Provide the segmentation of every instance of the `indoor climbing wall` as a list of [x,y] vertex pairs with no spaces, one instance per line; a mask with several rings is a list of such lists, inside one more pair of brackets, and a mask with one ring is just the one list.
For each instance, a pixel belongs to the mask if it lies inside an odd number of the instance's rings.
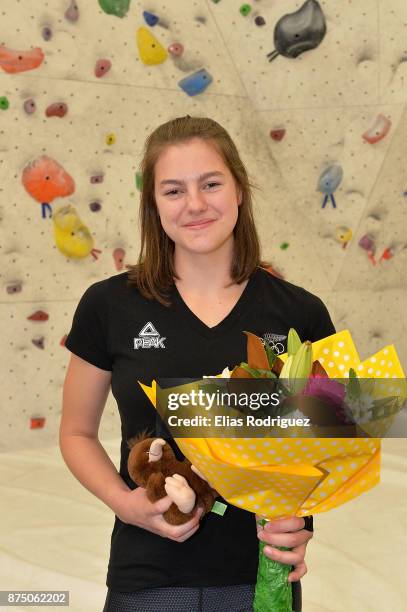
[[[70,353],[63,347],[79,297],[91,283],[124,270],[124,263],[135,263],[139,251],[138,210],[141,181],[139,166],[145,138],[160,123],[185,114],[212,117],[226,127],[238,146],[252,181],[259,187],[254,192],[255,213],[265,257],[284,278],[319,295],[327,305],[337,329],[351,329],[362,360],[393,341],[403,364],[407,364],[407,341],[405,324],[407,243],[407,178],[403,162],[407,143],[405,26],[407,22],[407,5],[401,0],[336,1],[332,0],[251,0],[248,4],[233,0],[206,0],[144,3],[133,0],[53,0],[34,3],[27,0],[2,0],[0,8],[0,165],[2,275],[3,295],[0,307],[3,324],[2,425],[1,450],[32,448],[56,443],[61,409],[62,386]],[[111,395],[102,421],[101,436],[119,433],[118,412]]]

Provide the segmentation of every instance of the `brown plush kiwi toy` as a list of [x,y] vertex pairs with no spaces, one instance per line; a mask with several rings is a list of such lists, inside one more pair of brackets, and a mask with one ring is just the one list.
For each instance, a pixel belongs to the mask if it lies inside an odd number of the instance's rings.
[[198,469],[186,459],[178,461],[171,447],[164,439],[149,437],[146,431],[128,440],[127,444],[130,451],[127,464],[129,475],[136,484],[145,488],[148,499],[153,503],[168,495],[173,502],[163,516],[168,523],[174,525],[180,525],[191,519],[197,506],[201,506],[204,510],[203,515],[210,511],[218,494],[210,485]]

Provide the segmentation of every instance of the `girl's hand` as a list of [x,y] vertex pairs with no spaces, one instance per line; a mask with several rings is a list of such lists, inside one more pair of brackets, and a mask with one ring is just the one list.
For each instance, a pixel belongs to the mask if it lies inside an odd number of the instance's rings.
[[[263,528],[257,522],[261,517],[256,516],[257,532],[258,538],[262,541],[271,546],[265,546],[263,550],[264,554],[270,558],[282,563],[295,566],[295,570],[290,573],[288,577],[288,582],[299,581],[307,572],[307,567],[304,560],[306,548],[309,541],[313,536],[313,532],[304,529],[305,523],[304,518],[292,516],[269,521]],[[274,545],[287,547],[293,549],[290,551],[281,551],[271,547]]]
[[120,503],[121,511],[117,516],[123,522],[141,527],[163,537],[168,538],[177,542],[183,542],[191,536],[198,530],[200,517],[202,516],[203,508],[199,507],[195,510],[193,517],[187,522],[181,525],[175,526],[170,524],[164,519],[163,514],[170,507],[173,502],[168,495],[154,503],[150,502],[147,497],[145,488],[141,487],[132,490],[126,491],[121,499]]

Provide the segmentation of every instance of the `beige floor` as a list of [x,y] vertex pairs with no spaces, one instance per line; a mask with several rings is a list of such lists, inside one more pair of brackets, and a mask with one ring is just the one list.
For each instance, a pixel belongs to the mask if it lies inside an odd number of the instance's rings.
[[[107,507],[80,485],[70,473],[62,459],[58,448],[1,454],[0,479],[2,510],[0,529],[0,589],[70,590],[70,612],[101,612],[106,594],[105,580],[113,515]],[[343,507],[315,516],[315,535],[308,547],[306,559],[309,570],[303,581],[303,612],[384,612],[388,610],[400,612],[406,608],[407,586],[405,565],[407,545],[407,439],[385,439],[383,443],[381,485]],[[119,440],[102,442],[114,461],[118,465]],[[28,610],[14,606],[13,610]]]

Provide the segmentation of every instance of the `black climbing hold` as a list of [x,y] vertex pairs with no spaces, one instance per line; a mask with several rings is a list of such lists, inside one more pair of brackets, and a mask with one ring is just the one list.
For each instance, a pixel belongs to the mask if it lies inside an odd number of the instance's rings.
[[101,208],[102,208],[100,203],[96,201],[89,203],[89,207],[92,212],[97,212],[101,210]]
[[254,20],[254,21],[257,26],[262,26],[266,24],[266,23],[265,19],[261,16],[256,16]]
[[44,349],[44,338],[43,336],[39,336],[32,339],[32,342],[37,348]]
[[326,24],[324,14],[317,0],[307,0],[298,10],[292,13],[284,15],[277,23],[274,30],[274,40],[275,50],[268,54],[269,61],[271,61],[279,55],[290,58],[295,58],[304,52],[318,47],[326,33]]

